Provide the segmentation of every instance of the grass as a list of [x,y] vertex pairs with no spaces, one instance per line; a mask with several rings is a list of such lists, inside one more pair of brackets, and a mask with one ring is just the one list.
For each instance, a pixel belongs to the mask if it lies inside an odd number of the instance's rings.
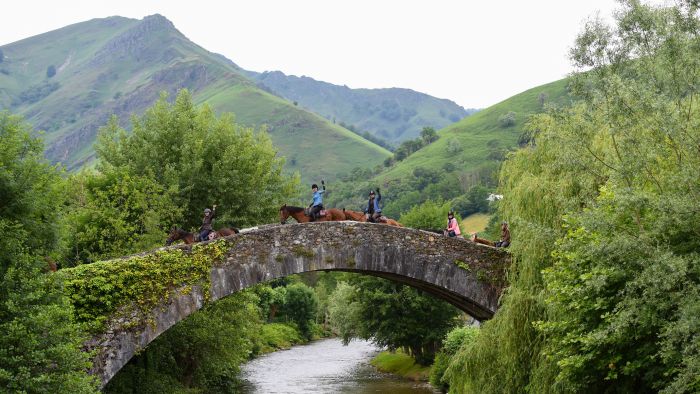
[[371,364],[383,372],[391,373],[399,376],[417,381],[428,381],[430,370],[430,366],[424,366],[415,363],[415,360],[410,356],[400,351],[394,352],[384,351],[371,360]]
[[465,235],[470,234],[474,232],[483,232],[489,224],[490,215],[482,213],[477,213],[469,216],[462,220],[460,228]]
[[[280,155],[287,158],[287,172],[299,171],[304,182],[332,179],[339,173],[348,172],[355,167],[370,168],[379,164],[391,154],[387,150],[285,100],[259,89],[237,66],[193,43],[171,26],[165,18],[155,16],[145,20],[116,17],[97,19],[79,23],[3,46],[5,60],[0,66],[7,74],[0,72],[0,107],[22,115],[37,129],[46,130],[43,138],[47,146],[47,156],[54,161],[60,161],[73,171],[94,161],[93,145],[97,131],[113,113],[119,116],[123,126],[128,126],[130,115],[140,115],[157,100],[161,91],[173,92],[180,87],[189,87],[197,104],[207,103],[217,112],[234,112],[237,122],[251,126],[266,126]],[[12,103],[23,91],[47,81],[61,84],[57,90],[35,102]],[[46,68],[52,64],[59,70],[53,78],[47,79]]]
[[[488,155],[493,147],[508,149],[515,148],[529,116],[543,110],[538,98],[541,93],[547,96],[547,103],[559,105],[568,103],[567,80],[563,79],[525,91],[468,117],[439,131],[440,139],[421,149],[402,161],[384,171],[375,178],[377,184],[382,184],[408,177],[418,167],[440,171],[448,163],[456,164],[457,171],[469,171],[488,161]],[[500,126],[498,118],[511,111],[516,113],[515,125],[505,128]]]

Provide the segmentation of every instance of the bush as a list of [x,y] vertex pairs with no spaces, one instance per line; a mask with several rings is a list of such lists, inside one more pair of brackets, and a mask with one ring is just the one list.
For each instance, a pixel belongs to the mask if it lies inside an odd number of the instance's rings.
[[503,128],[507,128],[515,125],[516,117],[516,113],[512,111],[509,111],[509,112],[500,116],[499,115],[498,121],[499,125]]
[[47,69],[46,74],[48,78],[52,78],[56,73],[56,69],[54,65],[49,65]]

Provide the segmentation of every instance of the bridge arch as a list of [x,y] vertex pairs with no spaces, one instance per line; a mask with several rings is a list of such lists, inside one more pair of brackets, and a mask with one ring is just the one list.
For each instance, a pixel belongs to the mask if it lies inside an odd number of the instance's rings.
[[[91,374],[98,376],[103,386],[140,350],[144,348],[159,335],[205,305],[256,284],[295,274],[316,271],[344,271],[371,275],[410,285],[449,302],[479,320],[490,319],[498,308],[498,300],[504,281],[504,271],[509,262],[509,255],[501,250],[423,231],[377,224],[350,222],[326,222],[318,223],[265,226],[253,231],[229,237],[230,246],[221,260],[211,263],[207,287],[183,283],[171,289],[171,295],[160,304],[153,308],[149,315],[114,316],[109,319],[103,331],[96,334],[86,343],[86,350],[95,352]],[[188,245],[168,248],[182,249],[186,252],[192,251]],[[112,260],[109,264],[119,264],[120,260]]]

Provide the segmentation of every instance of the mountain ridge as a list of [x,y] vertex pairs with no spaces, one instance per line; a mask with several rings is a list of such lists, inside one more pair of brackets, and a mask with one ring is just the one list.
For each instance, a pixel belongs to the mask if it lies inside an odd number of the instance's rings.
[[[280,154],[289,158],[287,170],[300,172],[304,179],[328,178],[354,167],[369,167],[379,164],[390,152],[343,128],[258,88],[234,62],[221,55],[210,52],[189,40],[164,16],[156,14],[139,20],[121,17],[98,18],[78,23],[2,46],[6,59],[0,66],[0,107],[21,114],[38,129],[45,130],[46,155],[54,162],[62,162],[71,170],[76,170],[94,159],[92,147],[98,129],[114,114],[118,115],[123,126],[128,126],[128,116],[141,113],[155,102],[163,91],[173,97],[179,89],[188,88],[196,103],[209,105],[218,112],[234,112],[239,123],[259,127],[266,125],[269,133]],[[318,166],[318,160],[328,163],[324,166]],[[314,151],[315,146],[325,148]]]
[[410,89],[397,87],[372,89],[368,88],[351,89],[346,85],[339,85],[317,80],[311,77],[288,75],[280,71],[267,71],[260,73],[246,70],[246,75],[254,79],[263,88],[292,101],[321,115],[332,121],[342,122],[345,126],[357,132],[368,132],[375,137],[381,138],[395,145],[418,136],[423,127],[442,128],[476,112],[476,108],[466,110],[451,100],[438,98]]

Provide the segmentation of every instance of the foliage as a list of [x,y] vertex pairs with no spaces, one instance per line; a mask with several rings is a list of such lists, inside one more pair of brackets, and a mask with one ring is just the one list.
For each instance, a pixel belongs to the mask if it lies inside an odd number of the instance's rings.
[[134,256],[121,261],[111,261],[88,264],[58,271],[64,279],[66,292],[74,305],[76,318],[80,321],[88,324],[92,330],[100,330],[108,320],[118,317],[115,313],[128,317],[136,311],[140,324],[149,323],[149,315],[153,308],[161,304],[172,296],[172,292],[185,285],[184,291],[190,291],[192,286],[200,286],[208,299],[210,268],[220,260],[231,245],[226,239],[206,244],[193,246],[190,253],[179,249],[173,249],[143,256]]
[[[419,363],[425,365],[431,362],[444,336],[456,323],[457,309],[443,301],[434,298],[412,288],[382,279],[370,277],[355,277],[353,285],[348,287],[339,285],[336,291],[341,291],[342,295],[332,297],[336,303],[346,303],[346,305],[334,305],[331,310],[331,322],[344,340],[355,337],[371,340],[380,346],[385,346],[392,350],[402,348]],[[343,310],[351,314],[348,316],[342,316]]]
[[17,95],[12,102],[13,106],[18,106],[24,104],[31,104],[39,101],[47,97],[52,93],[60,88],[60,83],[56,82],[51,82],[51,83],[44,81],[44,82],[31,86]]
[[487,199],[490,193],[489,188],[481,185],[475,185],[469,189],[467,193],[455,199],[452,203],[455,211],[461,216],[464,217],[477,213],[484,213],[489,212],[489,202]]
[[0,392],[65,392],[86,393],[96,391],[95,381],[84,372],[90,366],[88,355],[79,351],[84,338],[80,327],[73,319],[71,306],[61,292],[61,284],[57,277],[43,272],[47,265],[45,258],[55,250],[59,235],[55,223],[61,200],[56,184],[61,182],[58,171],[50,166],[42,157],[43,146],[39,140],[30,136],[30,128],[18,117],[0,112],[0,232],[4,235],[0,240],[0,347]]
[[[471,326],[463,326],[454,329],[448,333],[444,340],[442,348],[437,354],[433,365],[430,372],[430,383],[444,392],[447,392],[449,385],[446,373],[449,365],[450,359],[458,352],[461,347],[466,347],[473,343],[479,333],[479,328]],[[459,371],[458,365],[452,371]]]
[[309,287],[302,283],[295,283],[286,287],[286,293],[285,302],[280,310],[280,315],[293,322],[297,325],[302,335],[308,340],[312,338],[312,326],[315,321],[318,308],[318,299],[314,291]]
[[385,165],[388,166],[395,162],[403,160],[423,147],[428,145],[438,140],[439,136],[432,127],[424,127],[421,132],[419,138],[402,142],[400,146],[397,148],[391,161],[385,161]]
[[[451,210],[450,203],[444,203],[441,201],[435,201],[429,200],[421,204],[415,206],[401,216],[399,221],[405,226],[418,229],[431,230],[441,230],[447,227],[447,213]],[[459,223],[460,219],[458,214],[456,217]]]
[[[697,177],[700,115],[695,105],[700,67],[697,32],[700,22],[695,2],[682,2],[672,8],[656,8],[629,0],[618,15],[616,28],[597,21],[588,22],[571,54],[578,67],[592,70],[575,76],[573,90],[583,100],[567,110],[553,110],[532,120],[534,143],[510,158],[503,167],[501,188],[507,197],[499,205],[500,214],[509,220],[515,237],[511,249],[518,263],[498,315],[484,326],[475,344],[457,353],[459,372],[450,376],[451,389],[462,392],[693,392],[700,389],[697,378],[699,361],[697,312],[700,305],[698,239],[700,184]],[[491,366],[487,374],[482,365]]]
[[259,347],[256,351],[256,354],[261,354],[271,352],[280,349],[286,349],[297,344],[303,343],[304,341],[297,327],[292,324],[286,323],[270,323],[262,326],[261,333],[260,331]]
[[362,305],[357,301],[358,293],[358,289],[354,286],[344,281],[339,283],[337,287],[330,297],[329,302],[329,319],[334,330],[338,335],[346,346],[353,338],[360,337],[357,328],[357,323],[361,317],[361,311]]
[[46,74],[47,78],[52,78],[56,73],[56,69],[54,65],[50,65],[47,67]]
[[66,194],[70,194],[69,209],[65,219],[66,245],[66,256],[60,261],[70,266],[121,256],[151,249],[162,244],[169,228],[177,223],[182,216],[180,208],[173,203],[170,193],[161,185],[145,176],[131,175],[124,169],[110,169],[100,173],[84,173],[70,177],[68,190]]
[[106,387],[106,393],[143,392],[172,392],[179,387],[204,389],[208,392],[238,393],[237,378],[240,364],[248,360],[258,346],[259,336],[265,336],[265,331],[258,316],[257,299],[253,292],[243,291],[207,306],[171,328],[154,340],[144,352],[136,356]]
[[1,64],[4,60],[4,51],[3,53],[2,49],[0,49],[0,62]]
[[416,381],[427,381],[430,373],[431,367],[419,364],[409,355],[399,350],[394,352],[386,351],[382,352],[373,358],[370,363],[380,371],[397,375],[403,378],[410,379]]
[[500,127],[505,128],[511,127],[515,125],[516,121],[516,113],[512,111],[509,111],[509,112],[498,117],[498,122],[500,126]]
[[140,118],[133,118],[131,134],[118,126],[117,121],[114,117],[101,131],[96,148],[101,160],[98,167],[101,171],[119,169],[136,176],[146,176],[155,180],[173,196],[174,203],[185,211],[183,226],[192,227],[200,225],[202,208],[214,204],[220,205],[217,211],[219,223],[233,222],[239,225],[250,225],[272,220],[283,200],[290,196],[298,182],[297,178],[285,179],[281,173],[283,161],[278,158],[266,133],[234,124],[232,115],[226,114],[219,118],[206,106],[200,109],[195,108],[188,90],[182,90],[173,104],[169,104],[165,95]]

